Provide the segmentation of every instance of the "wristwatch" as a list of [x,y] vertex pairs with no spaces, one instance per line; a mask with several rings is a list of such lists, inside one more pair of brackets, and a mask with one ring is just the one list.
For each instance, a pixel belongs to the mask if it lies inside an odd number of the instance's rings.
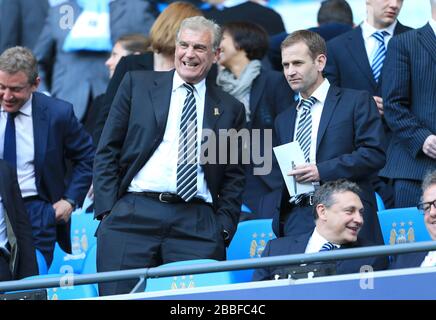
[[74,209],[75,209],[77,204],[75,200],[70,198],[63,197],[62,199],[68,202],[73,208]]

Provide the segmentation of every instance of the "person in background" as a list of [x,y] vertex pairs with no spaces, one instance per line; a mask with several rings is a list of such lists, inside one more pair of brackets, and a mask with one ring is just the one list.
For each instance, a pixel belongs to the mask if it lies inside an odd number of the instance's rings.
[[385,119],[392,132],[392,138],[387,153],[387,163],[379,175],[392,180],[395,198],[395,207],[409,207],[414,205],[419,201],[421,194],[420,185],[423,177],[427,171],[436,169],[436,118],[435,114],[436,98],[436,65],[435,61],[436,53],[436,0],[430,0],[432,16],[427,24],[421,28],[410,31],[393,38],[390,43],[386,58],[383,77],[383,98],[385,102]]
[[[422,192],[423,192],[421,200],[417,207],[423,215],[423,219],[428,233],[433,241],[436,241],[436,169],[428,173],[424,178],[422,185]],[[390,269],[421,267],[436,267],[436,251],[431,251],[429,252],[416,252],[398,255],[394,257],[390,265]]]
[[[238,21],[240,22],[229,22],[223,26],[223,36],[220,46],[221,52],[218,62],[220,66],[216,82],[219,87],[232,95],[244,104],[246,113],[247,127],[250,131],[256,129],[260,130],[260,137],[251,141],[251,151],[256,143],[262,155],[273,150],[265,150],[264,137],[269,134],[272,138],[272,145],[276,144],[273,126],[275,117],[294,102],[294,93],[289,87],[282,73],[266,69],[262,65],[261,61],[267,52],[268,44],[268,36],[265,30],[258,25],[250,22]],[[272,218],[268,214],[259,212],[258,207],[259,200],[263,195],[276,189],[280,186],[281,176],[279,171],[275,170],[269,174],[254,175],[253,171],[255,166],[252,161],[246,167],[246,185],[243,197],[243,202],[251,211],[250,218]]]
[[[312,253],[343,249],[357,248],[375,244],[359,237],[359,233],[364,223],[364,208],[359,196],[361,191],[357,184],[344,180],[339,180],[324,183],[315,193],[313,199],[313,213],[315,221],[315,229],[299,236],[291,236],[274,239],[268,242],[261,256],[266,257],[291,254]],[[373,270],[382,270],[388,267],[388,259],[384,257],[364,257],[366,258],[350,259],[335,261],[336,266],[335,270],[337,274],[359,273],[363,266],[371,266]],[[283,278],[293,275],[286,271],[290,266],[280,266],[257,269],[253,276],[253,281],[268,280]]]
[[17,175],[14,169],[5,160],[0,160],[0,281],[16,280],[38,274],[38,270],[32,236],[32,229],[27,212],[22,199],[20,190],[17,179]]

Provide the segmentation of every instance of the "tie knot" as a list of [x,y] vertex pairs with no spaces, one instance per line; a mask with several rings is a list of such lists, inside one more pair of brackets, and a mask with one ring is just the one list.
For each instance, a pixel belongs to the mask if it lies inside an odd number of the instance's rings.
[[15,117],[19,114],[19,110],[18,112],[8,112],[8,119],[15,119]]
[[384,44],[384,37],[390,34],[386,31],[377,31],[372,34],[372,35],[375,39]]
[[317,99],[313,97],[309,97],[308,99],[302,99],[301,107],[305,110],[310,110],[310,109],[315,103]]
[[333,250],[337,248],[334,244],[330,242],[327,242],[321,247],[320,252],[325,251],[329,251]]
[[183,85],[187,90],[189,94],[192,94],[194,91],[194,86],[192,84],[188,83],[184,83]]

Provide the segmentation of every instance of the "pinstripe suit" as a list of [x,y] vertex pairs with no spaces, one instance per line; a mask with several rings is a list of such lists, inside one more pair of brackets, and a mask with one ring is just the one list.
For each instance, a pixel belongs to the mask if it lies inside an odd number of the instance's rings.
[[427,24],[419,29],[410,31],[395,37],[391,40],[384,65],[382,93],[385,104],[385,118],[394,135],[387,151],[387,163],[380,175],[397,180],[396,184],[403,180],[412,181],[401,191],[395,186],[395,205],[403,207],[416,205],[420,195],[419,184],[427,170],[436,168],[436,160],[429,157],[423,153],[422,149],[424,142],[429,135],[436,134],[436,37],[431,25]]

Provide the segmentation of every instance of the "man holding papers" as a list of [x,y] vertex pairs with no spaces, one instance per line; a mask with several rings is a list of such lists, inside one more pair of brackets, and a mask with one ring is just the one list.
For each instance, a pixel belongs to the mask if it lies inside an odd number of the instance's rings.
[[[273,229],[278,237],[302,234],[314,229],[313,212],[313,192],[300,193],[298,190],[307,189],[315,189],[324,182],[344,178],[357,183],[362,191],[360,196],[364,205],[365,224],[360,233],[362,237],[377,243],[383,243],[376,212],[375,193],[368,178],[383,167],[385,163],[385,153],[383,147],[384,134],[381,119],[374,101],[367,92],[331,86],[322,74],[327,59],[325,42],[320,36],[313,32],[302,30],[290,34],[282,43],[282,62],[285,76],[291,88],[299,94],[299,100],[290,108],[278,115],[275,124],[279,145],[297,141],[301,150],[290,156],[291,160],[288,164],[281,163],[281,168],[285,178],[294,177],[298,186],[296,194],[291,197],[287,187],[283,185],[280,207],[273,220]],[[294,169],[291,167],[294,160]],[[288,165],[289,169],[283,170]]]

